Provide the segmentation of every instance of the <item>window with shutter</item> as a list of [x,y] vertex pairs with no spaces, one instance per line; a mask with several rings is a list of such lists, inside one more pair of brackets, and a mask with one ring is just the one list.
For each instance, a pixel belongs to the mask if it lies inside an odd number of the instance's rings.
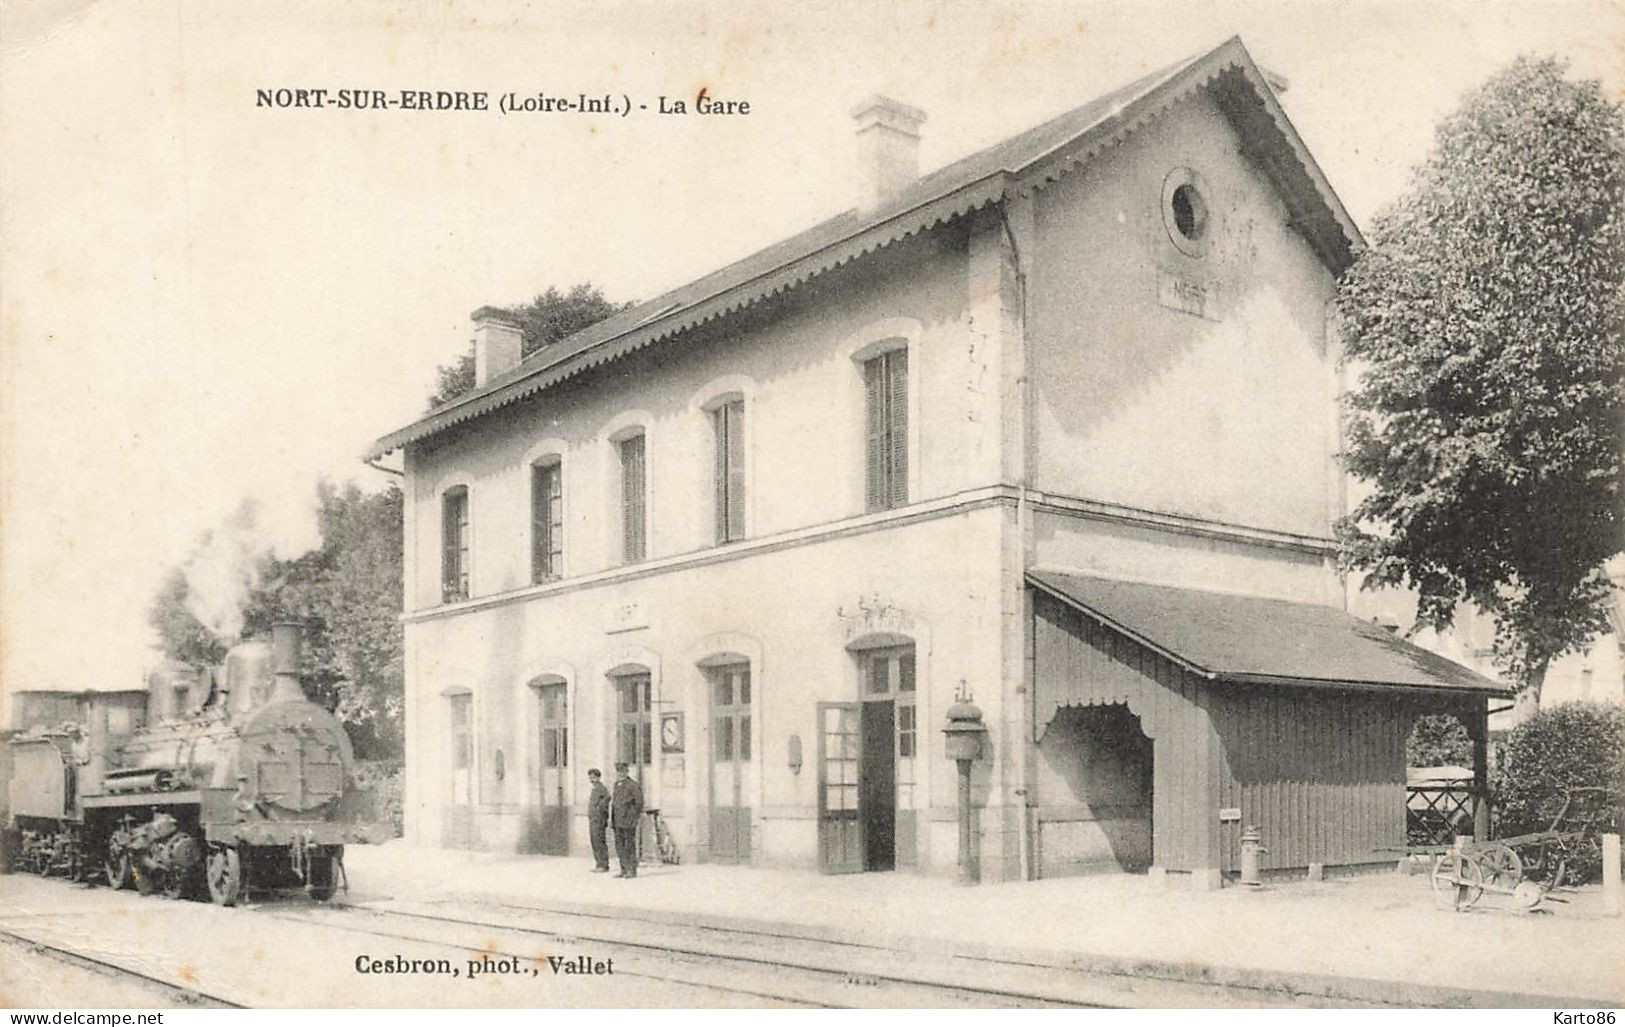
[[906,505],[908,501],[907,351],[899,349],[882,354],[864,362],[866,413],[866,509],[871,512]]
[[442,514],[443,540],[442,578],[443,602],[455,602],[469,598],[469,539],[468,492],[466,487],[459,486],[449,490],[443,495]]
[[622,473],[622,488],[621,493],[623,530],[622,557],[624,563],[640,562],[646,555],[646,460],[645,437],[638,434],[619,443]]
[[745,536],[744,497],[744,405],[741,399],[717,406],[712,412],[714,431],[714,481],[716,540],[718,544],[739,540]]
[[538,584],[558,579],[563,573],[562,545],[563,539],[562,468],[558,461],[533,464],[532,485],[532,582]]

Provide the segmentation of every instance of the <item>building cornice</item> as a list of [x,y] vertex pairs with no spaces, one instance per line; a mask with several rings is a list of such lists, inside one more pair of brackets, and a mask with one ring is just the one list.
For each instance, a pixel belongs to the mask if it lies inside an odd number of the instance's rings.
[[[888,511],[860,515],[760,537],[608,569],[571,578],[419,609],[400,615],[404,623],[424,622],[653,577],[672,572],[717,564],[923,522],[957,516],[992,507],[1015,508],[1021,500],[1021,489],[1016,485],[1001,484],[972,489]],[[1335,543],[1329,539],[1204,519],[1180,514],[1147,510],[1102,501],[1028,490],[1025,497],[1029,507],[1040,512],[1246,545],[1292,551],[1322,557],[1335,554]]]

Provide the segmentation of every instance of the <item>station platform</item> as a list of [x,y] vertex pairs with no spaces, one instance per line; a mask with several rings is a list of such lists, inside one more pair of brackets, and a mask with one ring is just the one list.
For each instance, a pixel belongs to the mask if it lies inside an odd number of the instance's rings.
[[1533,914],[1499,907],[1491,895],[1466,914],[1436,907],[1427,875],[1384,874],[1204,892],[1170,888],[1142,875],[1109,875],[964,887],[939,878],[892,872],[829,876],[803,871],[705,864],[645,866],[635,880],[591,872],[592,860],[419,848],[398,842],[350,849],[346,862],[352,890],[346,901],[474,899],[526,907],[700,926],[767,926],[783,935],[864,942],[882,948],[947,952],[1093,971],[1261,987],[1348,1001],[1423,1006],[1619,1006],[1625,1001],[1625,920],[1605,915],[1600,887],[1564,893],[1567,902]]

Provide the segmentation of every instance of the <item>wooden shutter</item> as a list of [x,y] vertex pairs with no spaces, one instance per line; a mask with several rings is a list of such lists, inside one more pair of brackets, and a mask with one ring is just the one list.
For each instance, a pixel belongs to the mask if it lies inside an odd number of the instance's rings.
[[552,511],[549,507],[552,493],[552,467],[538,464],[530,467],[530,580],[537,585],[548,580],[548,555],[552,550]]
[[557,463],[533,465],[532,490],[532,583],[541,583],[558,578],[562,572],[562,466]]
[[884,356],[864,362],[866,410],[866,510],[874,512],[885,508],[887,498],[886,475],[886,429],[887,421],[885,407]]
[[467,598],[467,558],[465,542],[467,533],[467,491],[460,487],[448,491],[443,497],[442,514],[443,536],[443,601],[449,602]]
[[745,510],[744,401],[737,401],[724,407],[728,412],[727,455],[728,471],[726,484],[728,513],[728,538],[735,540],[745,538]]
[[646,549],[645,486],[646,469],[645,460],[645,437],[641,435],[623,441],[620,446],[622,466],[623,546],[623,562],[635,562],[644,560]]
[[711,411],[714,430],[714,473],[713,478],[715,542],[719,544],[729,541],[729,496],[728,492],[729,458],[728,418],[729,404],[723,404]]
[[893,507],[906,505],[908,501],[908,426],[907,403],[908,361],[907,350],[897,350],[886,354],[888,377],[887,387],[889,490],[887,505]]

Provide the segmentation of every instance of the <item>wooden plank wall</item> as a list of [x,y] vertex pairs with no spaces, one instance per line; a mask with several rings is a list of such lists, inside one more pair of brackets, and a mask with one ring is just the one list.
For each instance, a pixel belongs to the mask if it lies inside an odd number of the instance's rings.
[[[1177,665],[1105,628],[1050,596],[1037,592],[1034,597],[1034,635],[1035,739],[1040,738],[1060,706],[1125,704],[1140,720],[1141,731],[1153,740],[1153,862],[1164,869],[1198,871],[1217,865],[1216,789],[1212,733],[1201,684]],[[1068,797],[1037,795],[1038,815],[1070,801]]]
[[1255,687],[1221,685],[1214,689],[1213,720],[1220,759],[1219,789],[1221,806],[1241,808],[1241,821],[1224,824],[1220,832],[1224,870],[1239,868],[1239,841],[1243,824],[1258,825],[1267,851],[1261,865],[1266,869],[1301,868],[1312,862],[1334,865],[1394,860],[1396,853],[1381,848],[1405,844],[1405,743],[1416,709],[1409,700],[1378,691],[1325,691],[1303,687]]
[[[1034,740],[1040,739],[1060,706],[1125,703],[1154,744],[1153,851],[1154,864],[1172,870],[1239,869],[1239,840],[1244,825],[1257,824],[1263,835],[1265,869],[1304,868],[1312,861],[1330,866],[1391,860],[1405,840],[1405,741],[1416,714],[1424,708],[1442,713],[1447,705],[1402,692],[1335,690],[1290,685],[1263,687],[1208,682],[1042,593],[1034,594]],[[1066,798],[1038,794],[1039,816]],[[1241,820],[1218,822],[1221,808],[1240,808]]]

